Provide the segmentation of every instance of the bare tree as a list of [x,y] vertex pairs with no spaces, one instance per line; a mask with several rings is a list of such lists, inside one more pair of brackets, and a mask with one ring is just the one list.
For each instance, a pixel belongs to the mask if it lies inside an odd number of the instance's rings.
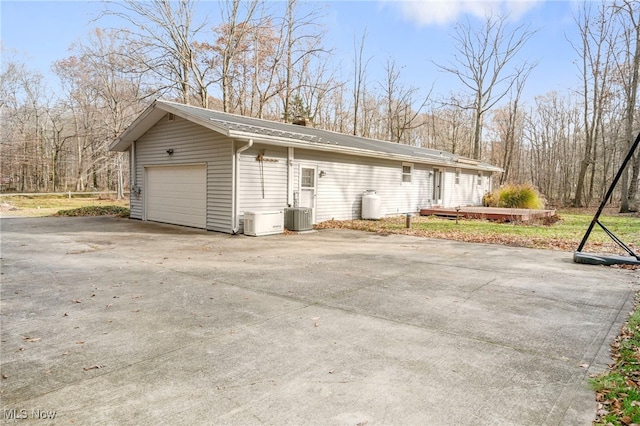
[[291,121],[291,104],[302,84],[304,64],[309,62],[309,57],[319,57],[330,52],[323,47],[322,42],[323,33],[318,23],[320,19],[320,14],[317,8],[305,10],[301,7],[299,0],[287,0],[284,16],[282,23],[280,39],[282,44],[283,60],[283,65],[281,69],[280,84],[281,89],[279,93],[282,103],[282,117],[284,121]]
[[358,122],[361,103],[366,93],[366,78],[368,65],[372,57],[367,58],[365,62],[363,58],[365,42],[367,34],[367,30],[365,29],[362,34],[360,41],[356,41],[354,35],[354,69],[353,92],[353,135],[358,135]]
[[521,25],[511,28],[508,24],[508,16],[495,16],[490,14],[485,17],[482,27],[477,29],[473,27],[469,20],[456,26],[455,32],[452,36],[457,54],[454,55],[454,60],[448,64],[435,64],[442,70],[456,76],[473,95],[473,104],[463,106],[474,110],[474,133],[473,158],[480,159],[482,155],[482,132],[484,115],[509,93],[509,91],[520,75],[525,74],[531,69],[532,65],[526,62],[518,65],[512,70],[508,70],[507,66],[513,62],[515,58],[535,32],[525,25]]
[[428,123],[424,146],[431,148],[445,150],[462,156],[471,157],[473,146],[473,117],[468,109],[456,107],[458,105],[467,104],[463,95],[455,94],[451,93],[447,98],[438,102],[438,106],[431,109],[425,121]]
[[498,120],[498,124],[500,131],[500,136],[503,143],[503,151],[500,163],[504,171],[500,177],[500,183],[501,185],[509,181],[513,172],[512,166],[515,158],[514,154],[518,151],[521,139],[522,121],[520,106],[522,93],[527,79],[529,75],[529,70],[517,76],[516,80],[511,92],[509,104],[506,106]]
[[[302,115],[313,120],[319,119],[319,113],[322,109],[322,105],[330,96],[331,92],[342,86],[340,82],[336,82],[335,71],[332,71],[328,57],[318,58],[311,56],[307,56],[301,61],[298,94],[294,99],[299,98],[303,101],[303,109]],[[324,124],[320,122],[318,126],[324,128]]]
[[206,17],[199,23],[194,23],[194,10],[195,0],[152,0],[143,2],[135,0],[124,0],[116,2],[107,2],[107,8],[102,14],[118,17],[131,24],[131,28],[121,28],[124,37],[131,43],[129,54],[141,68],[141,72],[154,74],[167,82],[167,88],[176,89],[183,103],[189,104],[192,88],[191,77],[195,62],[195,49],[194,44],[198,34],[206,25]]
[[2,62],[2,70],[0,74],[1,100],[0,108],[3,127],[0,137],[2,151],[0,166],[1,178],[13,188],[22,192],[45,190],[49,189],[51,183],[60,180],[56,171],[51,175],[52,164],[59,164],[61,158],[51,155],[56,152],[56,133],[51,121],[54,102],[41,74],[27,68],[25,64],[11,58]]
[[[246,1],[238,0],[234,0],[221,3],[222,7],[222,16],[223,24],[216,28],[216,32],[220,35],[216,45],[220,58],[220,84],[222,95],[223,112],[234,112],[235,108],[232,104],[232,98],[233,84],[236,77],[234,70],[235,62],[242,52],[246,51],[250,42],[250,35],[253,29],[253,16],[259,3],[257,0]],[[244,13],[242,13],[241,6],[244,6]]]
[[[575,18],[581,37],[581,46],[573,46],[581,59],[581,68],[582,88],[581,93],[583,104],[584,136],[584,147],[576,187],[574,206],[579,207],[589,204],[592,192],[587,193],[587,174],[590,168],[593,170],[596,162],[594,152],[597,143],[603,131],[602,123],[603,114],[611,97],[611,74],[613,62],[612,23],[606,15],[606,7],[603,2],[595,13],[589,4],[585,4],[579,16]],[[588,186],[592,189],[592,183]]]
[[388,58],[385,67],[386,77],[382,87],[385,109],[384,113],[385,133],[385,139],[399,143],[408,141],[403,139],[407,132],[423,125],[425,123],[417,119],[421,111],[429,100],[431,92],[429,92],[414,110],[414,103],[418,103],[416,98],[419,91],[418,87],[412,86],[406,87],[400,80],[401,75],[399,70],[396,66],[395,61]]
[[[84,90],[94,90],[97,95],[97,107],[99,114],[100,122],[96,124],[100,133],[104,135],[107,142],[118,137],[144,108],[147,104],[146,100],[150,94],[155,92],[154,87],[148,87],[141,76],[127,72],[131,67],[130,60],[120,53],[125,47],[118,43],[117,35],[112,31],[103,31],[98,29],[88,36],[84,43],[75,47],[82,61],[89,65],[91,87]],[[124,188],[125,162],[124,153],[108,153],[104,144],[107,171],[111,170],[110,162],[115,161],[117,199],[124,198]],[[108,187],[111,181],[110,176],[106,176]]]
[[[640,1],[623,0],[613,6],[614,10],[614,16],[620,24],[621,30],[619,48],[615,49],[618,79],[623,89],[625,102],[624,115],[624,138],[627,152],[630,148],[634,139],[634,127],[640,76]],[[640,211],[640,197],[638,197],[638,181],[640,170],[640,154],[636,154],[635,158],[630,167],[631,177],[628,172],[624,173],[620,182],[621,196],[620,212]]]
[[126,72],[131,69],[130,58],[121,53],[129,47],[123,46],[113,31],[94,30],[83,42],[72,47],[73,56],[54,62],[53,69],[60,78],[66,98],[62,101],[66,117],[67,136],[73,146],[73,155],[69,155],[69,169],[74,168],[75,178],[74,186],[76,190],[83,190],[87,187],[116,189],[119,197],[123,197],[124,185],[124,159],[122,154],[110,153],[108,149],[109,143],[127,127],[146,105],[146,88],[150,93],[154,92],[153,88],[148,88],[139,74]]

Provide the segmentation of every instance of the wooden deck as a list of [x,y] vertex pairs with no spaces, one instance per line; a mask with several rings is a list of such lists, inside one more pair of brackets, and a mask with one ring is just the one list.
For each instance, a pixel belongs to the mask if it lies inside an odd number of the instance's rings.
[[434,207],[419,210],[421,216],[429,216],[434,215],[440,217],[456,218],[456,216],[461,218],[482,219],[507,222],[528,222],[537,219],[554,216],[556,212],[555,210],[541,210],[519,209],[484,207],[460,207],[458,212],[455,208],[442,208]]

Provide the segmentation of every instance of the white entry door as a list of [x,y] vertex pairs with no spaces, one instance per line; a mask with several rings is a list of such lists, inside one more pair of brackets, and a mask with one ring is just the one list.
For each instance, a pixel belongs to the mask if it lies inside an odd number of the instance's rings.
[[444,173],[442,169],[434,168],[433,175],[433,194],[432,199],[434,205],[442,205],[443,201],[444,179]]
[[299,207],[306,207],[312,209],[312,217],[313,223],[316,223],[316,209],[317,187],[317,166],[307,166],[301,165],[299,175]]

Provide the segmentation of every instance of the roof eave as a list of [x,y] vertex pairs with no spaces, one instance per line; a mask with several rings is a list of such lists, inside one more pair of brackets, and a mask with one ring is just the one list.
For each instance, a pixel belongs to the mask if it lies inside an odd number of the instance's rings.
[[228,129],[213,122],[209,119],[204,119],[198,116],[191,114],[185,113],[182,109],[175,107],[173,102],[158,100],[155,102],[165,111],[173,114],[187,120],[200,125],[216,132],[222,134],[226,136],[230,136]]
[[147,109],[141,113],[139,117],[130,124],[121,135],[110,144],[109,151],[118,151],[123,152],[129,149],[132,143],[141,137],[167,113],[172,113],[175,115],[227,136],[229,136],[227,129],[216,124],[210,121],[191,114],[186,114],[181,110],[173,106],[172,103],[159,100],[155,100]]
[[159,113],[156,106],[156,102],[154,102],[137,117],[125,130],[122,134],[109,145],[109,150],[123,152],[129,149],[133,141],[134,141],[151,128],[165,113]]
[[382,152],[372,150],[348,147],[328,142],[324,143],[320,142],[298,141],[294,139],[260,134],[229,129],[211,120],[186,112],[176,104],[166,101],[156,100],[116,139],[109,145],[109,150],[123,152],[128,150],[132,143],[142,136],[162,118],[166,113],[170,113],[228,137],[243,140],[251,139],[255,141],[278,146],[291,147],[320,151],[334,152],[374,158],[391,159],[429,165],[454,167],[493,172],[504,172],[501,168],[477,161],[456,156],[452,158],[424,157]]
[[236,131],[229,131],[229,136],[235,139],[246,140],[250,139],[257,143],[263,143],[278,146],[289,147],[321,151],[337,152],[346,154],[385,159],[391,159],[429,165],[456,167],[462,167],[468,169],[497,172],[501,172],[502,169],[492,166],[484,164],[473,165],[467,164],[461,164],[456,161],[434,158],[427,158],[389,153],[385,153],[348,147],[327,143],[326,144],[298,141],[276,137],[271,137],[259,134]]

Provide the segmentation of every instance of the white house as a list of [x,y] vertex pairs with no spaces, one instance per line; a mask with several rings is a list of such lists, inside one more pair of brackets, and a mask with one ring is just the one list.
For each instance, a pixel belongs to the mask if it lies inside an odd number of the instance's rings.
[[445,152],[336,133],[307,126],[276,122],[236,115],[165,101],[157,100],[134,121],[110,146],[111,151],[129,151],[131,170],[131,218],[176,224],[235,234],[242,229],[244,212],[275,210],[293,206],[312,208],[313,224],[330,219],[343,220],[360,218],[363,193],[374,189],[380,198],[379,207],[383,216],[417,212],[423,207],[480,205],[484,194],[491,189],[493,172],[501,172],[500,168]]

